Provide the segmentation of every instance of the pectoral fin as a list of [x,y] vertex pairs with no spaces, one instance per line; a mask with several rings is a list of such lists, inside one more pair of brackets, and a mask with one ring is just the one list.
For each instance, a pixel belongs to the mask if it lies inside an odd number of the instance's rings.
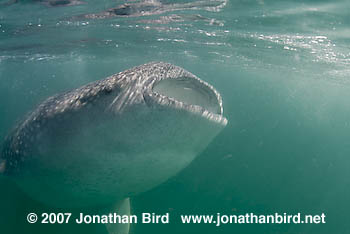
[[[130,216],[131,211],[130,210],[130,199],[128,198],[125,199],[116,203],[113,207],[110,212],[113,213],[115,213],[121,216],[125,215]],[[109,234],[127,234],[129,233],[130,225],[129,223],[118,223],[114,224],[106,224],[106,228]]]

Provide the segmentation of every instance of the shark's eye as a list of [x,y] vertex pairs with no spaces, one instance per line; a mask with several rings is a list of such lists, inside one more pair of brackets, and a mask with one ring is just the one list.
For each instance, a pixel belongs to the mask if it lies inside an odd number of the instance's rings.
[[185,104],[201,106],[202,107],[210,112],[217,114],[221,114],[221,110],[219,102],[213,90],[209,87],[197,80],[192,78],[183,77],[178,79],[168,79],[162,80],[157,83],[153,86],[153,91],[160,94],[174,99],[177,101],[185,103]]

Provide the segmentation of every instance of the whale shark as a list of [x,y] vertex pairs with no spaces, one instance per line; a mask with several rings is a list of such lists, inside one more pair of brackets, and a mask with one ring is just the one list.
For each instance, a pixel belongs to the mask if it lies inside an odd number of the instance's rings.
[[203,0],[187,2],[178,3],[155,0],[143,0],[139,1],[128,3],[130,2],[125,3],[113,8],[110,8],[104,11],[98,13],[86,14],[79,17],[91,19],[101,19],[115,17],[137,17],[142,16],[157,15],[162,14],[168,12],[180,11],[185,10],[195,10],[204,9],[208,11],[212,11],[216,12],[221,10],[227,3],[227,0]]
[[[4,142],[0,157],[0,174],[14,182],[24,193],[34,200],[49,206],[63,208],[113,207],[126,213],[130,213],[129,198],[159,185],[174,176],[191,163],[224,128],[228,121],[224,116],[222,99],[219,93],[214,87],[182,68],[165,62],[153,62],[141,65],[88,84],[76,89],[49,97],[28,114],[8,135]],[[124,227],[122,231],[110,231],[110,233],[128,233],[129,227]]]

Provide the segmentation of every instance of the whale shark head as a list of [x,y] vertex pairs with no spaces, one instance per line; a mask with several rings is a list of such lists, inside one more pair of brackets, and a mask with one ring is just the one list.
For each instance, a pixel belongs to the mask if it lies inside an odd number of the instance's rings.
[[110,203],[148,190],[160,184],[175,175],[189,164],[212,140],[227,125],[227,120],[223,115],[223,108],[221,96],[212,86],[180,67],[161,62],[155,62],[136,67],[89,84],[75,90],[51,97],[42,103],[19,124],[6,140],[0,161],[1,171],[16,181],[22,189],[34,198],[45,203],[61,207],[72,206],[93,206]]

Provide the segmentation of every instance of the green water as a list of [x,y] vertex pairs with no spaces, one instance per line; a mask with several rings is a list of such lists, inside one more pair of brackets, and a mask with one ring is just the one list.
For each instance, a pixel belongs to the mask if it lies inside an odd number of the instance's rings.
[[[83,14],[100,12],[124,2],[103,0],[75,6],[55,7],[24,1],[10,5],[0,5],[0,139],[4,138],[11,128],[29,111],[48,96],[74,88],[140,64],[155,60],[170,62],[186,69],[211,84],[221,93],[224,103],[224,112],[230,123],[226,128],[190,166],[164,184],[132,199],[132,213],[152,212],[161,213],[170,212],[171,224],[139,224],[131,226],[131,233],[236,233],[273,234],[277,233],[300,234],[350,234],[349,214],[350,176],[350,145],[348,141],[350,137],[350,46],[349,16],[350,3],[346,1],[314,1],[230,0],[220,8],[212,9],[202,5],[196,8],[175,10],[147,16],[115,17],[104,19],[91,19],[73,18]],[[38,212],[34,202],[25,205],[17,191],[9,182],[3,181],[0,190],[0,233],[106,233],[99,225],[68,226],[62,225],[28,225],[25,220],[27,212]],[[258,214],[288,213],[317,214],[326,213],[326,224],[228,224],[217,227],[212,224],[181,225],[179,215],[184,214],[243,214],[252,212]],[[164,4],[170,4],[176,1],[165,1]],[[176,2],[182,5],[185,1]]]

